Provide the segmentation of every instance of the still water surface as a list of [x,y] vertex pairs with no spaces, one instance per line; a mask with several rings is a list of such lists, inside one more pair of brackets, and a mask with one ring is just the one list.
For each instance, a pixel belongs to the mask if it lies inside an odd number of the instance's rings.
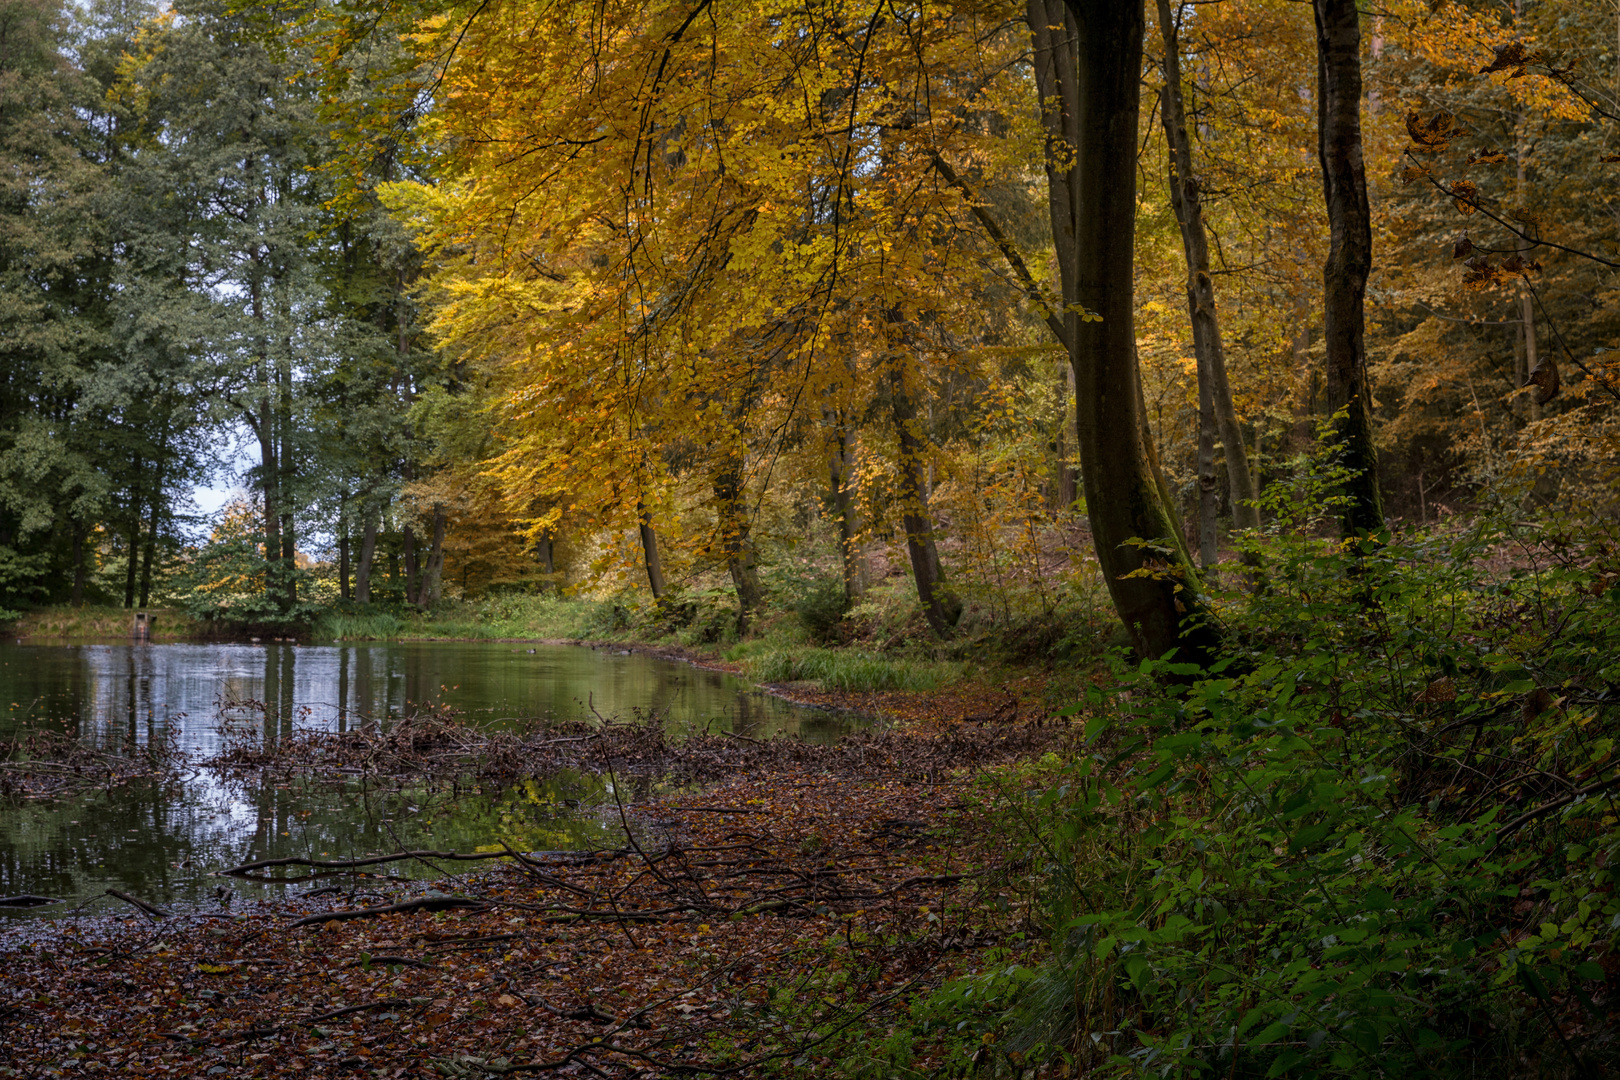
[[[580,647],[483,643],[403,643],[320,646],[205,644],[16,644],[0,644],[0,740],[32,726],[66,730],[102,749],[127,755],[172,738],[192,760],[210,757],[234,731],[274,740],[304,726],[340,729],[373,718],[384,721],[420,705],[446,704],[487,723],[518,724],[532,718],[628,717],[654,710],[676,735],[710,728],[758,737],[784,732],[813,741],[829,741],[853,726],[848,717],[790,706],[733,677],[647,656]],[[404,847],[467,851],[503,838],[531,849],[580,849],[621,844],[616,819],[587,809],[613,796],[598,777],[559,777],[490,794],[405,789],[380,795],[355,789],[227,782],[207,770],[188,770],[179,784],[140,783],[61,800],[0,803],[0,897],[24,892],[77,900],[101,895],[109,885],[158,902],[208,898],[222,882],[212,871],[249,861],[297,854],[343,858]]]

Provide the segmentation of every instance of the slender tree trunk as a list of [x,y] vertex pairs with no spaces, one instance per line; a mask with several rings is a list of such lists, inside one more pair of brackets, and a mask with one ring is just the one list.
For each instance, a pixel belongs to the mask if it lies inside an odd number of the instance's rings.
[[1214,419],[1225,454],[1235,525],[1241,529],[1260,527],[1256,490],[1242,433],[1236,416],[1227,375],[1223,343],[1218,320],[1199,185],[1193,170],[1183,94],[1178,31],[1180,0],[1173,14],[1169,0],[1156,0],[1165,53],[1165,86],[1161,115],[1169,149],[1169,188],[1171,203],[1180,227],[1188,273],[1187,297],[1199,374],[1201,407],[1207,384]]
[[1362,92],[1359,11],[1355,0],[1313,0],[1318,48],[1318,146],[1330,231],[1330,250],[1324,269],[1324,299],[1327,403],[1335,423],[1342,464],[1353,473],[1344,490],[1350,500],[1341,523],[1345,536],[1382,529],[1384,521],[1372,435],[1371,394],[1366,365],[1364,303],[1366,284],[1371,265],[1371,233],[1360,118]]
[[[1533,296],[1527,278],[1521,277],[1518,290],[1520,343],[1523,352],[1524,376],[1521,386],[1535,386],[1528,396],[1527,415],[1531,422],[1541,420],[1541,407],[1558,394],[1560,386],[1559,373],[1551,358],[1538,355],[1537,336]],[[1526,175],[1526,161],[1529,152],[1527,118],[1521,113],[1516,122],[1516,197],[1520,206],[1529,206],[1529,192]],[[1530,243],[1521,236],[1516,245],[1521,260],[1529,261]]]
[[340,495],[338,549],[339,558],[338,579],[340,600],[346,601],[351,598],[350,587],[350,527],[349,508],[350,496],[346,489]]
[[378,513],[368,505],[365,515],[355,582],[355,600],[361,604],[368,604],[370,600],[370,588],[379,524]]
[[421,602],[424,607],[434,605],[442,598],[442,575],[444,559],[444,544],[447,522],[447,513],[443,504],[435,504],[433,511],[431,541],[421,589]]
[[418,566],[414,530],[408,523],[402,530],[402,557],[405,601],[416,606],[420,600]]
[[541,531],[536,542],[535,555],[547,580],[546,587],[561,592],[555,579],[555,533],[548,528]]
[[854,472],[855,462],[855,433],[852,425],[848,424],[841,410],[835,410],[831,417],[836,439],[829,458],[829,493],[834,516],[838,525],[845,608],[851,607],[865,590],[865,567],[859,537],[861,527],[856,499]]
[[1200,565],[1207,572],[1213,570],[1218,562],[1218,535],[1217,531],[1218,483],[1215,468],[1215,427],[1213,395],[1209,380],[1203,377],[1203,362],[1199,363],[1199,434],[1197,450],[1198,520],[1198,541]]
[[916,401],[907,376],[909,366],[901,352],[892,350],[890,360],[891,397],[893,416],[899,437],[898,492],[910,561],[919,598],[929,625],[938,637],[948,637],[960,618],[963,605],[946,584],[935,541],[928,501],[925,473],[929,444],[918,421]]
[[1059,393],[1061,404],[1061,418],[1055,443],[1056,469],[1056,509],[1060,515],[1071,511],[1078,496],[1078,479],[1077,472],[1070,461],[1069,431],[1073,430],[1075,422],[1074,403],[1074,376],[1072,366],[1065,362],[1063,376],[1059,381]]
[[149,604],[153,567],[163,506],[160,498],[153,498],[149,508],[149,520],[147,536],[142,557],[142,565],[139,588],[139,604],[143,609]]
[[717,505],[720,539],[738,602],[737,628],[739,635],[747,634],[753,615],[762,604],[762,591],[759,583],[746,504],[746,491],[743,485],[743,458],[740,450],[732,448],[722,459],[713,484]]
[[127,609],[134,607],[140,547],[140,532],[143,491],[141,484],[141,463],[137,459],[135,473],[135,480],[131,495],[131,499],[124,604]]
[[639,533],[643,551],[645,568],[649,584],[655,603],[661,600],[667,590],[662,569],[657,535],[648,508],[638,496],[637,507]]
[[1076,377],[1077,437],[1083,486],[1098,559],[1117,610],[1141,654],[1156,658],[1176,648],[1183,659],[1202,660],[1213,650],[1213,632],[1200,620],[1186,618],[1201,613],[1198,581],[1177,526],[1162,497],[1145,423],[1134,330],[1134,232],[1141,65],[1145,24],[1142,4],[1107,0],[1070,0],[1076,52],[1049,47],[1048,63],[1072,65],[1072,76],[1056,71],[1056,85],[1074,79],[1073,162],[1063,207],[1067,220],[1054,217],[1054,232],[1072,236],[1065,291],[1097,319],[1079,320],[1068,346]]
[[70,605],[76,608],[82,606],[86,574],[85,559],[85,530],[78,521],[74,520],[69,523],[72,530],[72,545],[73,579]]

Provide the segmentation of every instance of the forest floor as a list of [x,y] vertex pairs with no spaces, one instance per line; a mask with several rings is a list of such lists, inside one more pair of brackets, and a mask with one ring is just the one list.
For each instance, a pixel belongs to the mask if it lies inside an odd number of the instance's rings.
[[[620,808],[628,839],[624,848],[586,853],[483,851],[486,869],[455,876],[456,859],[430,853],[406,856],[446,870],[432,886],[386,882],[387,862],[236,868],[237,876],[310,883],[276,904],[239,901],[168,914],[20,922],[0,940],[0,1076],[488,1076],[818,1075],[858,1030],[864,1053],[880,1054],[884,1038],[921,1073],[967,1051],[950,1034],[918,1035],[907,1012],[953,976],[983,967],[988,949],[1021,951],[1028,915],[995,832],[974,821],[982,788],[1005,765],[1066,747],[1072,729],[1003,710],[982,721],[912,721],[850,736],[831,746],[706,735],[668,746],[651,729],[617,728],[605,734],[550,732],[517,761],[499,747],[479,759],[509,773],[524,757],[546,768],[592,744],[624,774],[665,775],[703,784],[657,802]],[[224,767],[263,770],[368,761],[390,770],[399,760],[349,736],[288,747],[260,760],[240,753]],[[391,748],[424,763],[442,734],[430,724]]]

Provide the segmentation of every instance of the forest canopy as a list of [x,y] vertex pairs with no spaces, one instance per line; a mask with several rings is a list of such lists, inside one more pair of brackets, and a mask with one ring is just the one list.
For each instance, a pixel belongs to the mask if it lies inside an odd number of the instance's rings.
[[[0,67],[5,383],[0,395],[0,608],[56,603],[175,604],[226,625],[305,625],[321,611],[551,590],[618,599],[633,618],[714,640],[821,594],[832,639],[869,594],[915,610],[936,640],[1016,624],[1079,624],[1107,593],[1140,651],[1204,648],[1191,627],[1223,572],[1262,573],[1252,543],[1278,522],[1264,511],[1315,462],[1337,461],[1338,519],[1349,534],[1433,522],[1501,498],[1608,505],[1615,445],[1616,32],[1599,8],[1410,3],[1360,13],[1341,5],[1156,3],[1120,27],[1081,4],[382,2],[367,5],[6,1]],[[198,514],[192,491],[236,484],[240,496],[222,515]]]

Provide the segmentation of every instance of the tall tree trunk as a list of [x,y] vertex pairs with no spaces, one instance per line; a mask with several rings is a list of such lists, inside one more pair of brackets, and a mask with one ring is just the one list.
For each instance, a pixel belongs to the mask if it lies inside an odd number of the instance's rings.
[[662,571],[658,540],[649,511],[643,501],[638,497],[637,504],[638,526],[644,559],[644,564],[649,584],[655,603],[661,600],[666,590],[665,579]]
[[1204,363],[1200,360],[1199,399],[1199,435],[1197,447],[1198,528],[1199,562],[1205,572],[1212,571],[1218,563],[1218,481],[1215,470],[1215,423],[1212,388],[1208,379],[1202,377]]
[[1074,402],[1074,376],[1072,366],[1065,362],[1063,375],[1058,386],[1061,403],[1061,417],[1055,445],[1056,469],[1056,509],[1060,515],[1072,509],[1078,493],[1078,475],[1070,460],[1071,456],[1068,435],[1075,423]]
[[404,587],[404,596],[407,603],[415,605],[419,603],[418,564],[413,526],[406,524],[402,530],[402,556]]
[[842,410],[832,410],[830,417],[835,435],[835,441],[829,456],[829,491],[831,507],[838,526],[845,608],[851,607],[865,590],[865,562],[859,539],[860,524],[854,477],[855,457],[855,432],[853,426],[847,422]]
[[149,520],[147,536],[142,557],[142,566],[139,587],[139,604],[143,609],[149,604],[153,567],[161,517],[164,508],[160,498],[154,497],[149,508]]
[[[1133,281],[1136,165],[1144,23],[1143,4],[1105,0],[1068,0],[1076,49],[1071,53],[1049,37],[1045,58],[1051,83],[1061,88],[1073,79],[1072,161],[1062,200],[1053,197],[1054,229],[1069,247],[1064,296],[1101,319],[1073,320],[1069,347],[1076,378],[1077,438],[1088,515],[1099,562],[1118,612],[1140,653],[1155,658],[1177,648],[1183,659],[1204,659],[1213,650],[1213,631],[1199,618],[1198,580],[1179,531],[1163,499],[1150,450],[1135,345]],[[1059,169],[1049,160],[1049,178]]]
[[[946,584],[935,541],[929,508],[925,474],[929,444],[917,418],[917,407],[904,354],[894,349],[889,357],[892,411],[899,438],[898,491],[909,556],[919,599],[930,627],[941,638],[949,636],[960,618],[963,605]],[[898,321],[898,315],[890,318],[891,325]]]
[[744,460],[740,449],[734,447],[725,451],[714,480],[713,487],[717,505],[719,537],[738,601],[737,629],[740,636],[747,633],[753,616],[762,604],[762,591],[759,583],[743,482]]
[[[1541,420],[1541,406],[1557,395],[1560,381],[1556,365],[1550,357],[1542,357],[1538,353],[1534,300],[1527,278],[1521,276],[1518,289],[1520,346],[1523,354],[1524,376],[1521,386],[1535,386],[1528,396],[1527,415],[1531,422]],[[1515,125],[1516,190],[1515,196],[1520,206],[1529,206],[1529,193],[1526,175],[1526,160],[1529,154],[1527,117],[1521,112]],[[1528,263],[1531,244],[1521,236],[1516,245],[1520,258]]]
[[359,603],[367,605],[370,601],[370,588],[379,524],[379,516],[376,510],[368,505],[366,509],[355,581],[354,599]]
[[555,579],[555,532],[548,527],[541,531],[536,541],[535,554],[538,562],[547,580],[546,587],[561,592]]
[[350,523],[348,506],[350,501],[349,491],[345,490],[340,493],[338,551],[339,555],[338,578],[340,600],[346,601],[350,599]]
[[[1169,149],[1169,194],[1182,236],[1187,267],[1187,297],[1199,376],[1201,408],[1207,384],[1214,420],[1225,455],[1235,525],[1241,529],[1260,527],[1256,490],[1242,432],[1236,416],[1227,375],[1223,343],[1218,320],[1199,185],[1193,170],[1183,94],[1178,28],[1181,1],[1173,14],[1169,0],[1156,0],[1165,53],[1165,86],[1161,115]],[[1201,471],[1200,485],[1206,481]]]
[[433,509],[431,541],[421,589],[421,603],[425,607],[435,604],[442,598],[442,574],[444,559],[444,544],[447,522],[447,513],[443,504],[435,504]]
[[76,608],[82,606],[86,575],[85,556],[85,529],[76,519],[69,522],[72,530],[72,547],[73,579],[70,605]]
[[1355,0],[1313,0],[1318,50],[1318,146],[1330,232],[1330,250],[1324,269],[1324,323],[1326,392],[1329,411],[1333,414],[1341,463],[1352,473],[1344,491],[1349,500],[1341,524],[1345,536],[1382,529],[1384,521],[1372,435],[1371,396],[1365,353],[1364,297],[1371,264],[1370,211],[1366,186],[1360,114],[1362,92],[1359,11]]
[[140,532],[143,492],[141,484],[141,463],[137,458],[134,484],[131,495],[124,605],[126,609],[134,607],[140,546]]

